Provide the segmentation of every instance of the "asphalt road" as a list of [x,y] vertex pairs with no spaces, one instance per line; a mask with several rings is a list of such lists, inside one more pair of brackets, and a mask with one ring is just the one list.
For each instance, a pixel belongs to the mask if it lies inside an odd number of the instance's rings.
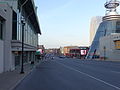
[[52,60],[49,59],[40,63],[23,81],[19,84],[18,84],[14,90],[120,90],[120,62],[101,61],[86,60],[82,60],[66,58],[54,58],[56,59]]

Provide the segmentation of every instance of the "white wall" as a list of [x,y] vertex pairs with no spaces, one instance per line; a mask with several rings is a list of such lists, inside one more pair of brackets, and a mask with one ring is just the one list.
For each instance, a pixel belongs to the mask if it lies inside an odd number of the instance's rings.
[[5,26],[4,37],[4,71],[8,71],[12,70],[12,65],[13,67],[12,62],[13,62],[12,59],[12,51],[11,47],[12,33],[12,9],[10,8],[11,7],[6,4],[5,3],[3,8],[7,10],[6,13],[6,19],[5,24],[4,28]]
[[4,41],[0,40],[0,73],[4,72],[3,71],[3,63],[4,57],[3,59],[4,55],[3,57],[4,53],[4,49],[3,51],[4,47],[3,42]]
[[[118,34],[115,35],[111,35],[100,38],[100,48],[99,46],[100,53],[100,57],[104,57],[104,53],[105,53],[105,57],[107,57],[106,61],[107,60],[114,61],[120,61],[120,50],[116,50],[115,48],[114,39],[115,36],[118,35]],[[104,48],[104,47],[106,47],[105,51]]]
[[3,67],[3,72],[4,72],[8,71],[13,70],[13,66],[12,53],[11,47],[12,33],[12,10],[11,8],[8,4],[4,3],[3,3],[1,4],[0,5],[1,10],[0,15],[4,18],[3,27],[3,44],[0,43],[0,47],[2,45],[5,47],[2,47],[2,50],[4,51],[0,51],[1,52],[2,52],[3,56],[3,64],[2,69]]
[[[4,70],[4,40],[0,40],[0,72],[1,74]],[[6,18],[5,15],[5,11],[1,8],[0,9],[0,16],[5,19]],[[1,6],[2,8],[2,4],[0,4],[0,8]],[[4,32],[4,29],[3,30]]]

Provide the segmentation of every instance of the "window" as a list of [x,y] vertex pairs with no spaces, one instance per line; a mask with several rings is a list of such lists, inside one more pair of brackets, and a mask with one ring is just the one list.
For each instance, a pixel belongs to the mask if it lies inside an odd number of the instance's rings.
[[114,42],[115,44],[115,49],[120,49],[120,40]]
[[13,18],[12,23],[12,40],[17,40],[17,13],[16,15],[15,11],[13,11],[12,20]]
[[120,33],[120,21],[117,21],[116,24],[116,33]]
[[1,20],[0,22],[0,38],[2,41],[3,37],[3,24]]

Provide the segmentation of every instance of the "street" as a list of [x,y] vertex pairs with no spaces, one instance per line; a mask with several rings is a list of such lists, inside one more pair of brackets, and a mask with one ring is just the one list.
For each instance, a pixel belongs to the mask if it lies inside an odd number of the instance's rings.
[[53,60],[47,59],[43,61],[20,83],[13,89],[15,90],[120,90],[120,62],[104,61],[103,61],[83,60],[67,58],[61,58],[55,57]]

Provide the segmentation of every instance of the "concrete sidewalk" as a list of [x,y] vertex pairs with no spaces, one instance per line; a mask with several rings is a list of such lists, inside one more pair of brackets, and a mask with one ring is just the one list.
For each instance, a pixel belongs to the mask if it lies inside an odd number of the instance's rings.
[[[33,70],[33,65],[32,67],[30,63],[25,65],[24,66],[24,71],[25,73],[24,74],[20,74],[20,67],[17,68],[13,71],[11,71],[0,74],[0,90],[12,90],[22,79],[23,81],[23,78],[27,75]],[[34,68],[37,64],[36,62],[34,65]]]

